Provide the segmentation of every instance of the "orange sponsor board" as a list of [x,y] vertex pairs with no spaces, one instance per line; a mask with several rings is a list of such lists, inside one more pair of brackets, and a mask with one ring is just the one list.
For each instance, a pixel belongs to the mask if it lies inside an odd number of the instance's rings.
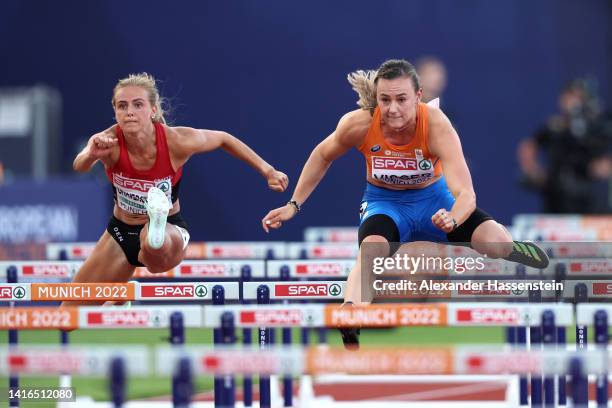
[[206,244],[201,242],[192,242],[194,243],[189,243],[186,249],[185,259],[202,259],[206,258]]
[[325,307],[325,323],[327,327],[341,326],[350,327],[377,327],[400,326],[442,326],[447,324],[447,309],[445,304],[393,304],[383,305],[375,305],[348,307],[333,306],[329,305]]
[[75,308],[0,308],[0,329],[6,330],[11,329],[73,329],[78,328],[79,323],[78,310]]
[[311,374],[340,373],[353,374],[449,374],[454,372],[453,363],[454,359],[452,350],[443,348],[431,349],[400,350],[380,349],[373,349],[354,351],[350,351],[335,349],[311,348],[306,351],[306,373]]
[[80,300],[96,300],[100,301],[121,300],[135,300],[135,285],[131,283],[37,283],[31,283],[31,300],[36,301]]

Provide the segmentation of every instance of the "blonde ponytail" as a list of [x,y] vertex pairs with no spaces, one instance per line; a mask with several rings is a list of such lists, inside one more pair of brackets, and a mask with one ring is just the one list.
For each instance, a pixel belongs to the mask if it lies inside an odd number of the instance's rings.
[[375,79],[377,74],[376,70],[358,70],[347,75],[347,80],[351,85],[353,90],[358,94],[359,98],[357,104],[361,109],[373,111],[377,107],[376,94],[376,88]]

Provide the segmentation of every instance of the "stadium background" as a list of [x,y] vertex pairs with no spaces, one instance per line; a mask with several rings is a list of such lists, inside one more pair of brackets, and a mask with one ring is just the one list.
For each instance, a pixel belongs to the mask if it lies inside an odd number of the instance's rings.
[[[458,129],[474,181],[479,205],[507,224],[514,214],[539,211],[538,198],[519,188],[515,146],[556,110],[558,92],[565,82],[580,75],[598,79],[598,92],[604,101],[611,99],[611,2],[600,0],[581,2],[546,0],[523,2],[511,0],[436,1],[426,0],[368,2],[360,0],[335,2],[236,1],[232,2],[58,2],[7,0],[0,8],[1,64],[0,87],[45,84],[59,89],[63,98],[62,177],[79,177],[71,172],[72,159],[89,135],[112,125],[111,92],[116,80],[132,72],[147,71],[162,79],[161,92],[172,101],[174,124],[229,131],[250,145],[267,160],[290,176],[292,191],[302,167],[313,147],[334,129],[340,115],[355,108],[356,97],[344,77],[355,69],[374,68],[387,58],[415,59],[425,55],[439,56],[449,69],[449,85],[441,103]],[[187,165],[181,196],[182,207],[194,240],[300,240],[304,227],[315,225],[356,225],[365,175],[363,159],[354,151],[336,162],[300,215],[267,239],[259,223],[268,210],[286,202],[291,192],[279,195],[267,190],[263,178],[222,151],[195,158]],[[96,240],[102,230],[111,204],[109,195],[101,218],[79,232],[79,240]],[[99,187],[110,194],[110,189],[98,172]]]
[[[538,212],[538,198],[520,189],[515,154],[517,144],[556,109],[558,91],[567,80],[580,76],[597,78],[599,94],[605,102],[611,100],[612,3],[602,0],[584,2],[541,0],[533,2],[501,0],[444,1],[440,0],[307,2],[256,1],[214,2],[61,2],[6,0],[0,7],[1,87],[45,85],[57,88],[63,97],[61,172],[55,178],[92,180],[106,195],[106,201],[79,205],[95,207],[96,222],[88,224],[75,240],[96,240],[111,209],[110,189],[100,171],[79,177],[70,170],[73,157],[91,134],[112,125],[111,90],[118,79],[132,72],[148,71],[162,81],[161,92],[171,100],[173,124],[226,130],[240,138],[291,178],[291,192],[310,150],[332,130],[343,113],[355,108],[356,97],[344,77],[355,69],[375,68],[387,58],[414,59],[431,54],[441,58],[449,68],[449,86],[441,103],[460,133],[480,205],[506,224],[517,213]],[[355,225],[365,177],[363,159],[354,151],[336,162],[298,217],[269,237],[259,227],[264,213],[288,200],[290,191],[281,196],[267,190],[264,181],[252,170],[221,151],[194,158],[187,166],[181,194],[182,209],[194,241],[251,240],[301,240],[304,227],[315,225]],[[362,339],[370,344],[421,343],[502,342],[502,329],[474,329],[414,328],[392,332],[365,332]],[[157,344],[164,341],[165,331],[77,331],[72,337],[73,343],[122,343]],[[168,380],[151,378],[134,382],[130,389],[131,397],[170,392]],[[23,332],[22,342],[56,343],[57,332]],[[75,380],[80,393],[106,398],[104,384]],[[211,332],[205,330],[187,334],[189,343],[211,342]],[[87,198],[89,193],[63,191],[61,200],[73,201],[76,194]],[[0,205],[11,199],[0,193]],[[6,344],[6,334],[0,334],[0,341]],[[330,342],[340,344],[335,335]]]

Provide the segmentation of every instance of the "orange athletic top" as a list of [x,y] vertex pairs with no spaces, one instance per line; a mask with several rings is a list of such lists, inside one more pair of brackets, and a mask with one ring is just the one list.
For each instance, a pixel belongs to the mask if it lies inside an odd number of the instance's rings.
[[419,103],[417,113],[416,134],[409,144],[397,146],[385,141],[381,126],[381,115],[379,107],[375,109],[373,118],[364,141],[358,149],[364,156],[366,162],[368,178],[393,187],[397,189],[403,187],[407,189],[421,188],[431,180],[442,176],[442,166],[438,158],[430,153],[428,145],[428,109],[426,104]]

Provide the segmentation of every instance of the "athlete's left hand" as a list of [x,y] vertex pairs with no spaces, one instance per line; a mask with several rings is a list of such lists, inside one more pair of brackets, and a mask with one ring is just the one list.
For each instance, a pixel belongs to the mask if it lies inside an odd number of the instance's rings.
[[272,190],[277,192],[281,192],[285,191],[289,183],[288,176],[282,172],[281,172],[274,169],[267,174],[268,187]]
[[431,218],[434,225],[439,229],[446,233],[450,233],[455,227],[455,223],[453,218],[449,212],[445,208],[441,208]]

